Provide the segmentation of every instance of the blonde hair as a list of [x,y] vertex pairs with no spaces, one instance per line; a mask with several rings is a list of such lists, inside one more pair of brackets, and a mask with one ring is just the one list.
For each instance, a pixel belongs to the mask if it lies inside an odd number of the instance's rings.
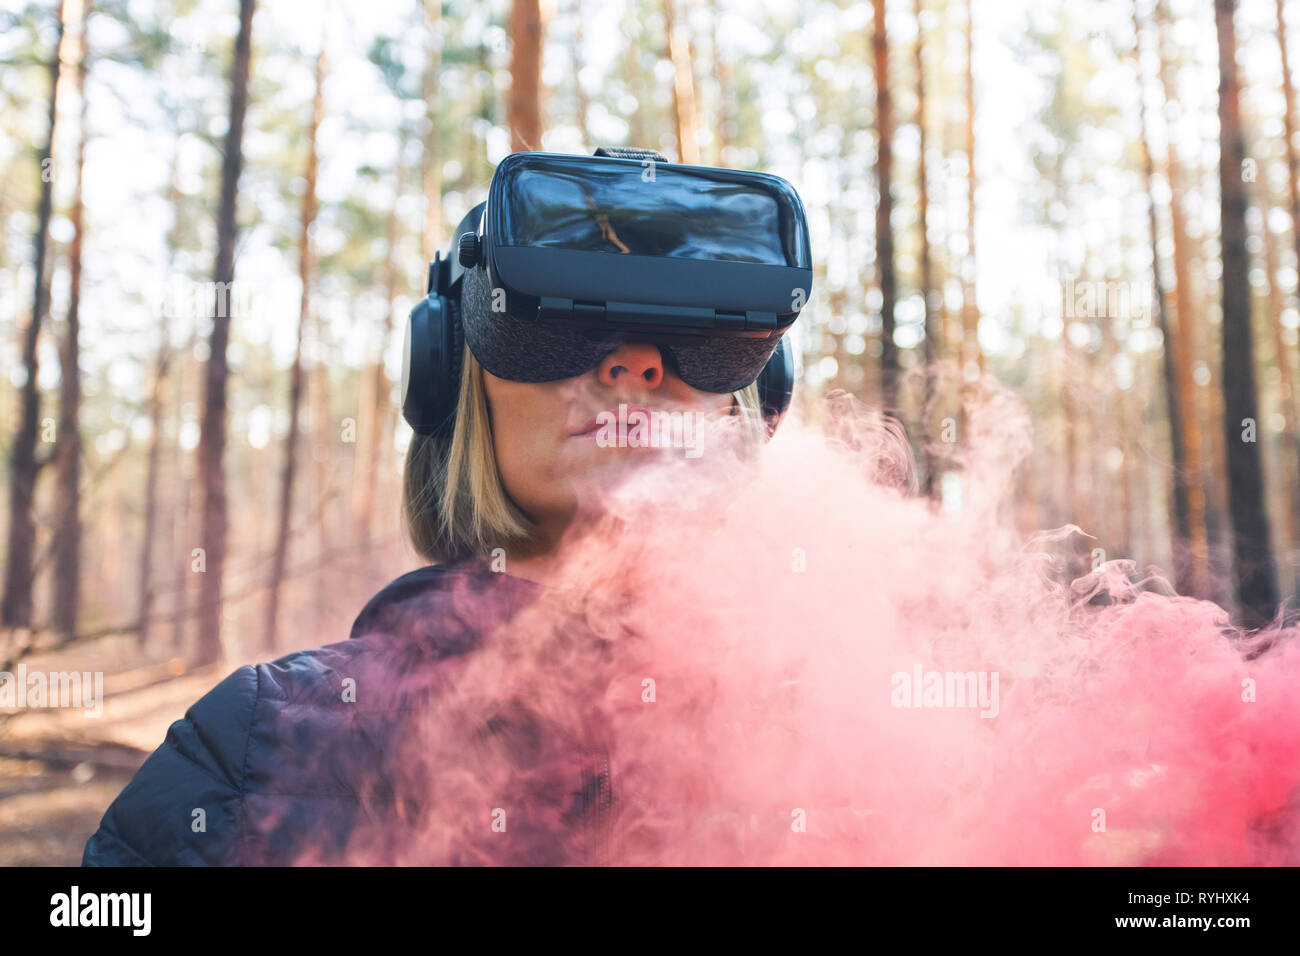
[[[507,495],[496,459],[483,370],[467,346],[464,350],[459,396],[451,436],[413,435],[404,463],[402,512],[407,533],[415,551],[432,564],[488,555],[496,547],[508,549],[531,538],[534,524]],[[755,450],[763,445],[765,430],[757,384],[753,383],[733,393],[733,413],[743,417],[744,447]]]

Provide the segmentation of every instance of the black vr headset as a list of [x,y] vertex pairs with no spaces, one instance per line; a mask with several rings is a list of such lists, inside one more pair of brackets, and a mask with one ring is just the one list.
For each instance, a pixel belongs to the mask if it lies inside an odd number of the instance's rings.
[[652,342],[688,386],[714,393],[732,392],[757,381],[769,438],[788,407],[794,383],[794,356],[786,334],[811,294],[812,271],[806,217],[799,196],[787,181],[769,174],[668,163],[660,153],[643,149],[601,148],[592,156],[519,151],[506,157],[496,168],[487,200],[470,211],[456,228],[448,257],[438,252],[429,269],[427,296],[413,308],[407,324],[402,377],[402,414],[418,435],[448,435],[455,419],[464,344],[486,370],[501,378],[523,382],[553,381],[585,374],[623,342]]

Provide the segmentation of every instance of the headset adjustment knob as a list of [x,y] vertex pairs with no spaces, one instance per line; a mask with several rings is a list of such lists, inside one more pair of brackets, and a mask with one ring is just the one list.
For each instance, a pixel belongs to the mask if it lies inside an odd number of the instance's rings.
[[478,264],[480,243],[477,234],[471,232],[463,234],[460,238],[458,248],[458,260],[461,266],[468,268],[473,268]]

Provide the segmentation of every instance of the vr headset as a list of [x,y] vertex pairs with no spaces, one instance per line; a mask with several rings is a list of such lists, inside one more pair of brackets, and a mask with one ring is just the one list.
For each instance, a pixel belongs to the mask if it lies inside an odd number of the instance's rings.
[[769,174],[668,163],[660,153],[643,149],[601,148],[592,156],[531,152],[512,153],[497,166],[486,202],[475,206],[457,226],[448,256],[437,253],[429,269],[427,295],[411,312],[406,328],[402,381],[402,414],[418,435],[448,435],[455,420],[464,344],[484,368],[500,378],[523,382],[555,381],[586,374],[623,342],[652,342],[685,383],[703,391],[726,394],[757,381],[769,438],[788,407],[794,383],[794,355],[785,335],[811,294],[812,272],[806,216],[798,195],[787,181]]

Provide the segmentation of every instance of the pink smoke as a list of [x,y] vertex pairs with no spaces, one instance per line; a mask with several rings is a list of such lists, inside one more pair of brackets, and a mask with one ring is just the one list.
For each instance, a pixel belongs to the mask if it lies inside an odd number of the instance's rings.
[[[1033,441],[1028,417],[1013,397],[997,393],[969,411],[969,441],[963,444],[964,506],[959,516],[942,513],[908,491],[909,457],[904,440],[868,409],[841,392],[827,400],[828,427],[790,417],[756,462],[736,453],[727,422],[706,435],[706,453],[694,461],[671,455],[633,472],[606,497],[591,532],[569,542],[561,584],[468,659],[449,665],[451,689],[422,721],[401,767],[411,792],[429,795],[433,809],[404,835],[403,860],[552,861],[588,841],[564,815],[564,781],[577,778],[574,752],[608,750],[614,802],[602,831],[607,862],[629,864],[883,864],[890,865],[1297,864],[1300,857],[1300,658],[1293,629],[1242,639],[1215,604],[1174,596],[1154,574],[1139,582],[1131,562],[1114,561],[1071,584],[1053,576],[1056,557],[1079,529],[1058,529],[1024,541],[1009,521],[1014,471]],[[983,674],[997,706],[900,706],[900,677]],[[524,824],[488,833],[494,807]]]

